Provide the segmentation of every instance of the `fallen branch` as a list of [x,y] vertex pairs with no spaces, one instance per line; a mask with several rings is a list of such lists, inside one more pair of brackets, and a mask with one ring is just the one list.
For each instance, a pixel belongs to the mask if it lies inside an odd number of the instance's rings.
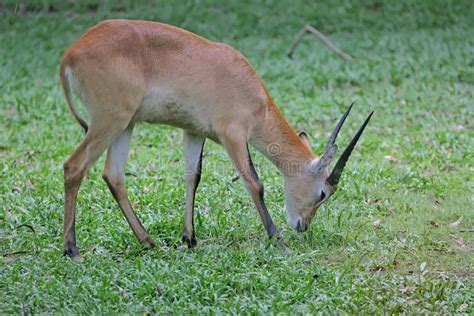
[[291,59],[294,51],[305,34],[309,32],[318,38],[319,40],[323,42],[327,48],[331,50],[335,53],[342,58],[346,60],[352,60],[352,57],[344,52],[338,48],[323,34],[311,25],[307,24],[299,31],[292,45],[287,52],[287,56]]

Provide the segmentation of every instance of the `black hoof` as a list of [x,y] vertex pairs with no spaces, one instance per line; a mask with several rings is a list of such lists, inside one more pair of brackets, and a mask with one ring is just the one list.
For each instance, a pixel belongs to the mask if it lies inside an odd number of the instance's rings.
[[197,244],[197,242],[194,236],[190,238],[189,236],[185,235],[183,235],[182,238],[182,242],[187,244],[188,246],[188,248],[194,248]]
[[152,249],[157,247],[157,245],[155,241],[149,237],[149,236],[139,242],[145,247],[149,249]]
[[64,249],[64,255],[66,255],[70,257],[73,261],[82,263],[83,261],[83,259],[78,250],[77,247],[73,246],[75,247],[69,247]]

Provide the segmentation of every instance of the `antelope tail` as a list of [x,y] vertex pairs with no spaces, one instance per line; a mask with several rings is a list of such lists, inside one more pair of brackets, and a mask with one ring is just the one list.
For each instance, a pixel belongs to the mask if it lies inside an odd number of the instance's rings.
[[86,122],[80,116],[73,101],[72,95],[71,92],[71,79],[72,73],[70,68],[69,67],[65,67],[61,64],[60,74],[61,84],[63,88],[66,98],[69,107],[71,111],[75,118],[85,131],[86,133],[88,130],[88,126]]

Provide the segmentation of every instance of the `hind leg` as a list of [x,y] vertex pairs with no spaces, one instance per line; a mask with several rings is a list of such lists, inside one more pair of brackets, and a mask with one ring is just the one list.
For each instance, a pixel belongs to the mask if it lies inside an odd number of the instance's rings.
[[[85,138],[73,154],[64,164],[65,197],[64,224],[64,237],[63,242],[64,252],[72,258],[78,261],[81,260],[76,244],[75,225],[75,214],[77,194],[81,183],[83,179],[90,167],[111,144],[116,136],[124,130],[131,119],[117,117],[112,120],[102,121],[98,124],[92,123],[87,133]],[[113,124],[106,124],[106,122],[113,122]]]
[[129,126],[112,143],[107,152],[107,158],[103,175],[103,177],[124,215],[132,230],[139,241],[150,248],[156,247],[156,243],[151,238],[136,215],[129,200],[125,184],[125,166],[130,146],[131,136],[132,136],[133,126]]

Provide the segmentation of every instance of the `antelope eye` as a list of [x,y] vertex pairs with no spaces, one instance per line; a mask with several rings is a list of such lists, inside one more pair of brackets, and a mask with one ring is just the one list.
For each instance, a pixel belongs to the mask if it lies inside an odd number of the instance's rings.
[[323,191],[321,191],[320,201],[324,200],[324,199],[326,196],[325,192]]

